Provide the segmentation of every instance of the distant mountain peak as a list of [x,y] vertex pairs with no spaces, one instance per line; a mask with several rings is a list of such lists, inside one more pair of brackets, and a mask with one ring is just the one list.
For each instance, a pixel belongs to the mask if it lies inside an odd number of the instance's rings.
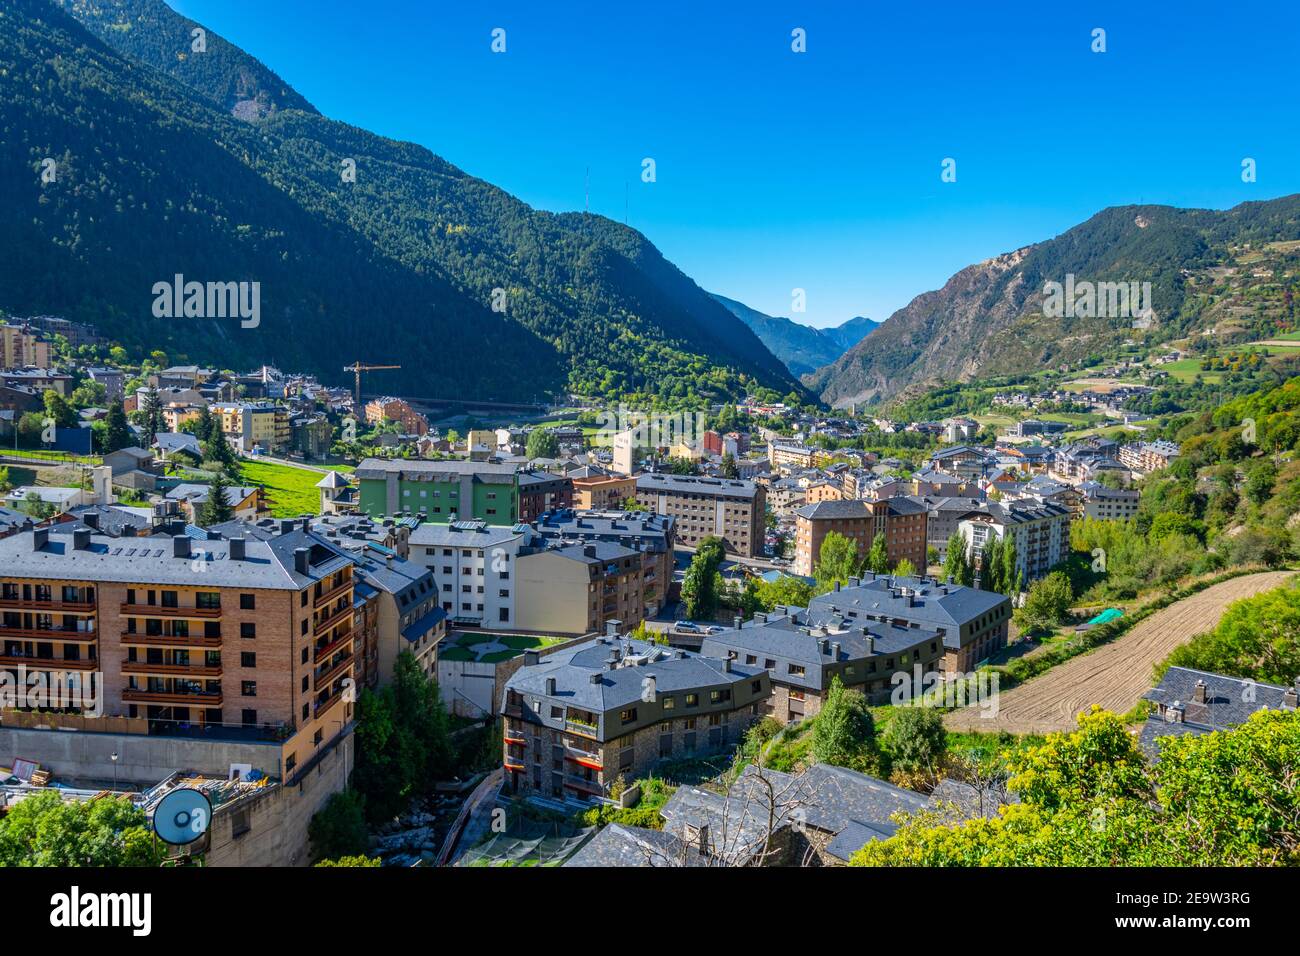
[[774,317],[758,311],[738,301],[716,293],[709,294],[750,327],[768,349],[797,377],[807,375],[834,361],[874,330],[879,324],[866,317],[855,317],[834,328],[819,329],[808,326],[786,317]]

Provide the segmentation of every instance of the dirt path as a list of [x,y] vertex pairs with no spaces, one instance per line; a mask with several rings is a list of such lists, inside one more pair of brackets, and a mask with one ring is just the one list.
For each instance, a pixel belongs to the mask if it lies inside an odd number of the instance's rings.
[[1247,575],[1217,584],[1151,615],[1117,640],[1066,662],[1000,695],[998,714],[993,718],[982,718],[978,707],[968,707],[947,715],[945,725],[953,731],[1036,733],[1075,729],[1075,716],[1095,703],[1117,713],[1128,712],[1151,685],[1152,666],[1194,635],[1215,628],[1228,603],[1281,586],[1294,572],[1282,571]]

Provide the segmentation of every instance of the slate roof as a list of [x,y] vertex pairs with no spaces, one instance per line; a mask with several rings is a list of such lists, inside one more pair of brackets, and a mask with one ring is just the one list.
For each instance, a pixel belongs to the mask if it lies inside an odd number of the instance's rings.
[[[765,621],[754,620],[742,623],[741,629],[732,628],[704,637],[700,651],[720,658],[733,651],[739,655],[752,654],[761,663],[770,658],[776,664],[771,677],[774,682],[819,691],[827,690],[834,674],[841,672],[844,665],[899,653],[927,640],[938,639],[938,631],[878,622],[862,622],[851,628],[828,630],[829,618],[818,625],[811,622],[806,609],[792,608],[785,615],[768,614]],[[790,673],[789,664],[801,665],[805,672],[800,675]],[[860,683],[867,675],[864,667],[856,679],[845,683]],[[867,650],[867,636],[872,640],[872,651]]]
[[[43,546],[35,548],[35,537],[40,531],[26,531],[0,540],[0,566],[8,576],[149,584],[195,585],[197,579],[214,587],[236,587],[299,590],[337,571],[353,559],[313,533],[298,530],[266,541],[250,539],[245,542],[246,559],[230,560],[229,542],[218,539],[201,541],[190,556],[175,557],[171,537],[116,538],[92,534],[86,549],[75,549],[72,537],[52,534]],[[309,549],[309,569],[306,575],[296,572],[294,551],[299,547]],[[205,571],[196,573],[194,563],[201,559]]]
[[151,529],[152,523],[151,518],[135,511],[109,505],[88,505],[73,507],[65,513],[77,519],[50,526],[51,533],[66,533],[90,527],[84,520],[86,515],[92,513],[97,515],[97,532],[112,537],[133,536]]
[[492,547],[514,540],[527,532],[527,526],[494,526],[478,520],[463,520],[447,524],[425,523],[414,529],[410,536],[410,544],[421,546],[440,546],[471,549]]
[[493,484],[514,484],[516,469],[515,464],[459,460],[425,461],[420,460],[367,458],[358,465],[352,474],[358,479],[386,479],[390,473],[397,472],[400,480],[459,480],[464,477],[470,477],[482,483]]
[[670,867],[707,865],[707,859],[688,849],[686,844],[675,835],[664,831],[612,823],[600,830],[562,865],[568,867]]
[[[1159,683],[1142,697],[1156,705],[1157,711],[1149,716],[1139,735],[1139,745],[1151,759],[1159,757],[1159,739],[1167,736],[1198,735],[1230,729],[1243,723],[1255,712],[1262,709],[1296,710],[1300,678],[1289,688],[1175,666],[1169,668]],[[1205,684],[1205,698],[1203,702],[1196,701],[1197,684]]]
[[[184,499],[196,506],[205,503],[208,499],[210,491],[210,485],[198,483],[182,483],[166,492],[165,497],[174,500]],[[225,496],[228,503],[232,506],[237,506],[256,491],[256,486],[227,486],[225,490]]]
[[696,494],[729,498],[752,499],[756,496],[758,486],[753,482],[744,480],[648,473],[637,477],[637,491],[649,493],[658,492],[681,494]]
[[[663,695],[736,684],[763,674],[763,669],[734,664],[727,670],[725,661],[689,651],[675,650],[644,641],[602,638],[597,640],[564,648],[542,657],[538,663],[520,667],[506,684],[508,690],[549,700],[601,714],[640,701],[644,690],[643,678],[654,675],[657,693]],[[620,666],[610,671],[607,661],[617,644],[622,653]],[[548,678],[555,678],[556,690],[553,695],[546,692]],[[592,675],[599,675],[599,682],[592,683]]]
[[[1010,602],[1004,595],[955,584],[940,584],[929,578],[877,576],[869,573],[857,586],[844,587],[813,598],[808,609],[811,621],[822,623],[838,613],[849,623],[867,616],[874,616],[918,622],[922,626],[944,629],[944,647],[958,649],[961,627],[1005,605],[1009,612]],[[904,596],[903,588],[911,592]]]

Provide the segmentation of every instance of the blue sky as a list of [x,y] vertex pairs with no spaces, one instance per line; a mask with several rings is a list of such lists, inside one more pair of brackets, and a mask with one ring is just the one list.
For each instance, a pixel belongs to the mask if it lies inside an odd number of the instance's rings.
[[[791,289],[806,289],[807,311],[795,319],[823,327],[862,313],[880,320],[967,264],[1058,234],[1109,205],[1142,202],[1219,208],[1300,191],[1300,103],[1293,80],[1300,3],[1161,3],[995,3],[679,3],[446,3],[428,0],[168,0],[175,9],[221,33],[263,60],[329,116],[396,138],[411,140],[544,210],[581,210],[588,168],[591,210],[618,220],[626,218],[699,284],[772,314],[791,315]],[[1241,182],[1242,158],[1257,160],[1258,182]],[[506,53],[491,53],[491,30],[506,29]],[[791,52],[791,30],[806,30],[807,53]],[[956,183],[939,179],[944,158],[956,159]],[[657,182],[641,182],[642,159],[656,162]],[[1090,51],[1096,27],[1106,29],[1106,53]]]

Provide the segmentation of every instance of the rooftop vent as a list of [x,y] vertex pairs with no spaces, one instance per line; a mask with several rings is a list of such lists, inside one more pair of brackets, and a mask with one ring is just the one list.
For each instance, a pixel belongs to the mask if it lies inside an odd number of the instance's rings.
[[48,544],[49,532],[49,528],[41,528],[33,531],[32,546],[34,551],[38,551],[43,549]]
[[243,561],[246,556],[246,540],[243,538],[234,538],[229,540],[229,556],[231,560]]
[[173,548],[173,556],[179,558],[188,558],[190,555],[190,548],[191,540],[188,536],[181,534],[172,538]]
[[526,650],[524,654],[524,666],[533,666],[538,664],[540,659],[538,652],[535,650]]

